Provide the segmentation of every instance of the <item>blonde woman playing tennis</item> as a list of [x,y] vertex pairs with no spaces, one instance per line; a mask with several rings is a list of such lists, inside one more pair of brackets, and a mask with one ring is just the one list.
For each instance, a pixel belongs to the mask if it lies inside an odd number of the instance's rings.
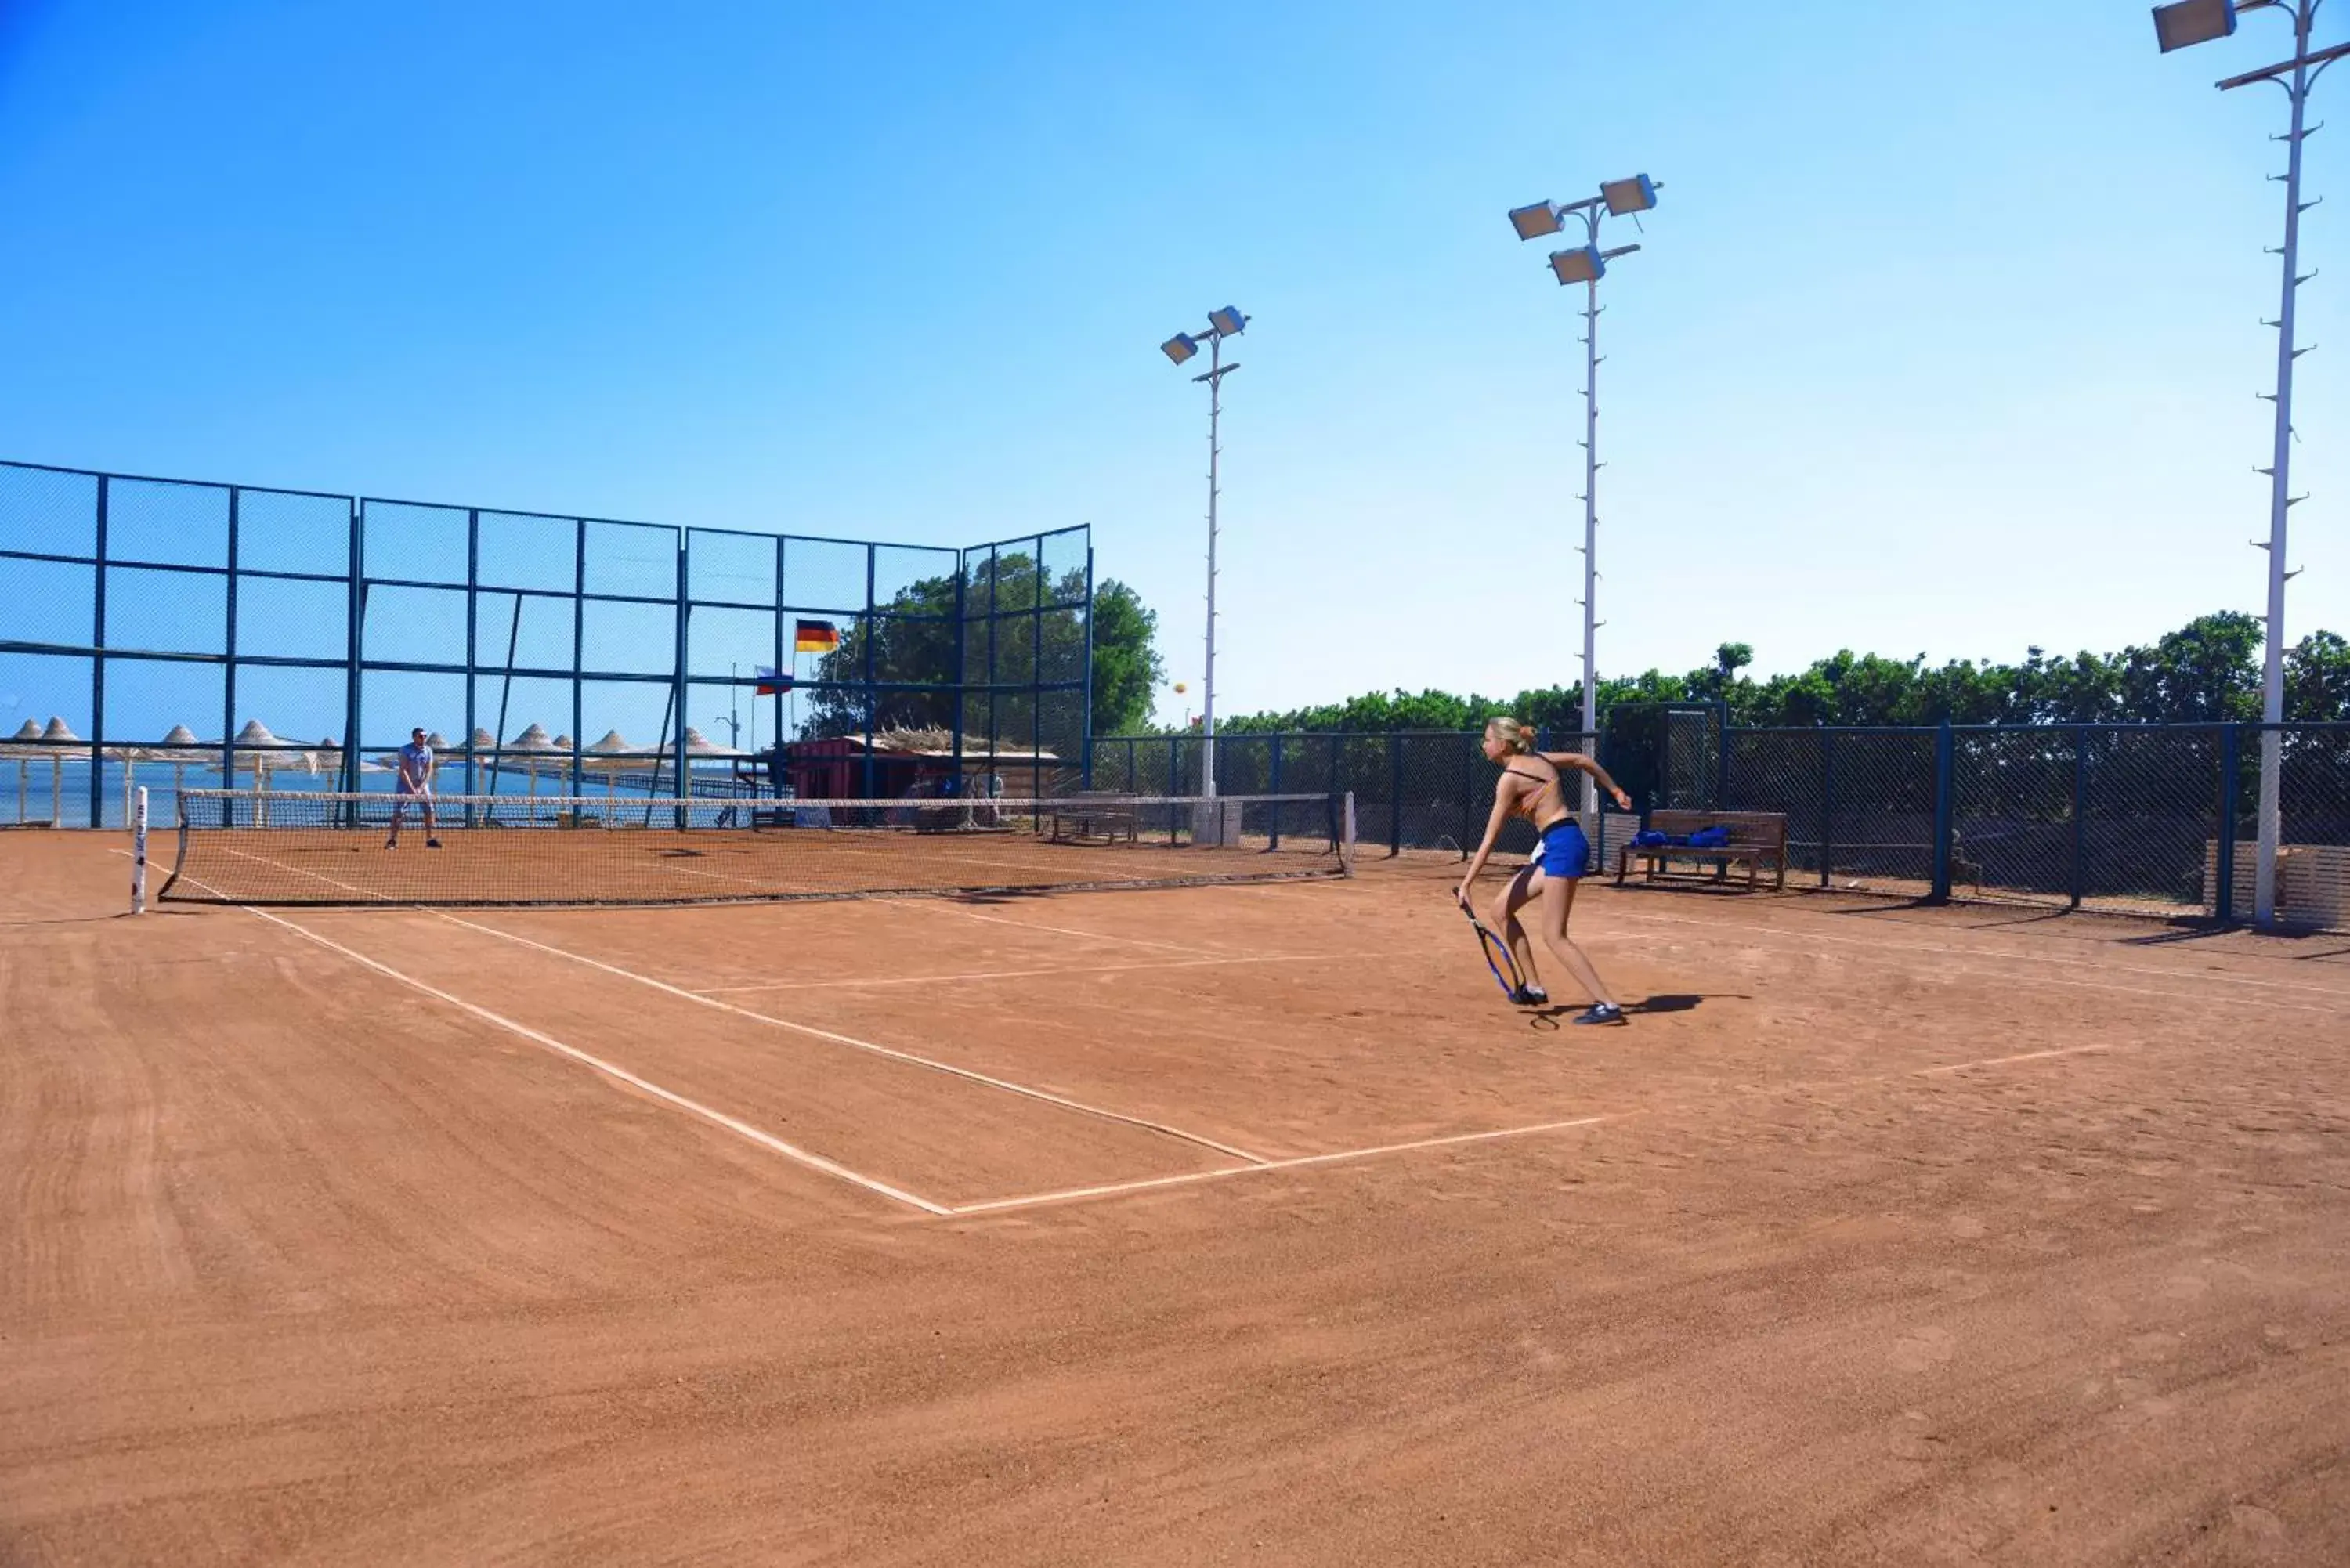
[[1623,810],[1631,808],[1630,798],[1595,761],[1575,753],[1536,753],[1534,730],[1512,718],[1495,718],[1484,729],[1483,754],[1503,766],[1487,828],[1455,895],[1465,909],[1471,909],[1473,886],[1487,863],[1501,831],[1512,815],[1523,815],[1535,826],[1542,845],[1536,859],[1512,877],[1491,911],[1492,924],[1501,931],[1530,981],[1514,1000],[1539,1004],[1549,999],[1539,984],[1519,909],[1539,900],[1539,930],[1545,945],[1593,999],[1593,1005],[1572,1021],[1578,1025],[1620,1024],[1628,1022],[1621,1007],[1609,994],[1591,962],[1566,933],[1578,880],[1588,871],[1588,842],[1566,800],[1564,770],[1590,774]]

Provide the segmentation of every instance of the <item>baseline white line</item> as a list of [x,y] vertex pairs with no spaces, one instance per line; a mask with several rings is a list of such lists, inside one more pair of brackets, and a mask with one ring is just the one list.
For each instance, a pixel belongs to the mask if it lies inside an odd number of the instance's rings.
[[1254,1165],[956,1205],[951,1212],[958,1217],[1192,1183],[1246,1174],[1338,1163],[1385,1155],[1516,1137],[1623,1119],[1644,1112],[1608,1114],[1491,1131],[1464,1134],[1311,1156],[1269,1160]]
[[2092,1044],[2028,1053],[1968,1063],[1915,1070],[1908,1075],[1925,1076],[1951,1074],[1990,1067],[2127,1048],[2125,1043],[2102,1043]]
[[[278,926],[379,973],[731,1132],[790,1160],[932,1215],[950,1215],[951,1209],[859,1173],[822,1156],[793,1145],[753,1125],[667,1088],[535,1029],[434,987],[279,916],[251,906],[235,905],[247,913]],[[199,879],[190,879],[216,893]]]
[[1970,948],[1951,945],[1887,941],[1836,932],[1804,930],[1733,920],[1710,920],[1626,910],[1611,910],[1617,918],[1703,928],[1741,929],[1784,936],[1798,941],[1818,940],[1883,950],[1949,953],[1960,956],[2006,959],[2020,962],[2146,975],[2179,981],[2221,983],[2268,990],[2289,991],[2332,997],[2350,1006],[2350,989],[2235,975],[2217,971],[2194,971],[2110,962],[2090,959],[2018,951],[2011,949]]
[[[764,1014],[646,975],[507,931],[464,919],[438,909],[391,902],[377,906],[411,910],[620,977],[677,997],[759,1023],[925,1068],[1079,1113],[1150,1131],[1258,1164],[1266,1157],[1167,1124],[1111,1110],[933,1059],[834,1032]],[[232,849],[233,854],[373,897],[334,878]]]
[[[1692,1108],[1691,1101],[1558,1121],[1271,1161],[1255,1166],[1232,1168],[955,1205],[951,1212],[957,1217],[1100,1198],[1283,1169],[1341,1162],[1430,1148],[1498,1140],[1634,1119],[1642,1116]],[[1910,1077],[1928,1077],[2097,1052],[2132,1050],[2131,1043],[2118,1042],[2000,1056],[1854,1078],[1734,1089],[1720,1098],[1768,1097],[1893,1082]]]
[[440,919],[611,974],[681,999],[774,1027],[928,1069],[1079,1113],[1150,1131],[1261,1165],[1266,1157],[1166,1124],[1095,1106],[931,1058],[824,1029],[764,1014],[708,995],[698,993],[621,967],[437,910],[424,910]]
[[955,981],[981,981],[1016,978],[1089,975],[1221,966],[1253,965],[1393,958],[1399,955],[1373,952],[1317,953],[1188,959],[1095,966],[1076,966],[924,975],[762,982],[757,984],[705,986],[699,994],[712,996],[764,992],[908,985]]

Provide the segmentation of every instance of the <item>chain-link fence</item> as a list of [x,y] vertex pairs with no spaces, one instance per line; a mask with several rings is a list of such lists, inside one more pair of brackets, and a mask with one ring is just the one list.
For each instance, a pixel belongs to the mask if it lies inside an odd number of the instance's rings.
[[[1608,767],[1638,782],[1638,806],[1778,813],[1786,816],[1791,885],[1928,898],[1940,896],[2180,917],[2254,914],[2262,731],[2258,725],[1723,729],[1703,710],[1660,707],[1609,733]],[[1232,794],[1282,788],[1354,791],[1364,846],[1466,855],[1482,835],[1496,774],[1473,732],[1380,734],[1239,734],[1216,741],[1218,785]],[[2278,730],[2281,836],[2275,907],[2286,925],[2350,929],[2350,724],[2282,726]],[[1196,736],[1099,738],[1093,747],[1096,787],[1174,794],[1200,787],[1202,741]],[[1603,814],[1598,863],[1606,869],[1639,816]],[[1531,828],[1513,822],[1500,842],[1512,854],[1532,847]],[[1551,735],[1546,749],[1581,749],[1579,737]],[[2220,829],[2231,814],[2238,828],[2232,843]]]
[[1085,751],[1092,576],[1089,532],[1080,527],[959,550],[642,524],[0,464],[0,824],[120,825],[139,785],[169,799],[181,787],[359,790],[391,787],[394,752],[423,729],[445,788],[479,794],[943,793],[1047,794],[1078,780]]

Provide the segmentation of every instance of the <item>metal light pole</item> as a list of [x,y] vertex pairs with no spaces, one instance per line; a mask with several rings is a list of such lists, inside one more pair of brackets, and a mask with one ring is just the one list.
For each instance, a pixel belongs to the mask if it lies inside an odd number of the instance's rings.
[[[1208,489],[1208,527],[1205,661],[1202,697],[1202,795],[1215,797],[1214,745],[1215,655],[1221,392],[1222,378],[1241,368],[1238,362],[1227,367],[1221,363],[1221,346],[1225,337],[1243,332],[1249,318],[1230,306],[1209,313],[1210,329],[1205,336],[1211,350],[1211,369],[1192,378],[1195,382],[1206,382],[1211,389]],[[1196,355],[1200,339],[1180,333],[1160,346],[1172,363],[1180,366]]]
[[[1583,248],[1553,253],[1549,264],[1562,286],[1580,282],[1586,286],[1585,326],[1586,371],[1585,489],[1580,497],[1585,504],[1582,677],[1581,726],[1586,749],[1595,751],[1597,723],[1596,658],[1596,375],[1601,358],[1596,349],[1598,316],[1597,285],[1609,261],[1639,250],[1638,244],[1603,251],[1597,245],[1603,216],[1634,213],[1654,208],[1657,185],[1645,175],[1603,183],[1600,195],[1564,206],[1547,202],[1511,211],[1510,218],[1521,240],[1561,233],[1568,217],[1580,217],[1586,230],[1586,244]],[[1596,779],[1583,775],[1580,809],[1586,833],[1596,832],[1598,802]]]
[[[2312,52],[2311,36],[2322,0],[2181,0],[2153,9],[2158,42],[2164,52],[2233,35],[2239,12],[2281,8],[2293,16],[2295,47],[2293,58],[2218,82],[2221,91],[2267,80],[2287,91],[2290,106],[2287,172],[2280,178],[2286,188],[2282,264],[2280,316],[2271,325],[2279,331],[2276,391],[2262,396],[2275,406],[2272,462],[2260,472],[2271,479],[2270,537],[2253,545],[2268,553],[2262,741],[2254,912],[2257,926],[2271,929],[2276,923],[2277,867],[2282,836],[2280,794],[2283,712],[2284,596],[2286,580],[2295,574],[2286,568],[2289,508],[2303,498],[2289,493],[2293,363],[2307,350],[2295,347],[2295,305],[2298,287],[2313,275],[2297,273],[2300,217],[2314,202],[2301,200],[2303,142],[2316,130],[2306,125],[2306,107],[2314,82],[2333,61],[2350,54],[2350,42]],[[2234,824],[2221,827],[2232,838]]]

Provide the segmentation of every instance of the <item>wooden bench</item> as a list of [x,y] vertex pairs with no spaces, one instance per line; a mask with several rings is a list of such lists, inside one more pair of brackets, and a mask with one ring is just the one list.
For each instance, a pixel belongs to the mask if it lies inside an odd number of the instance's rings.
[[1650,814],[1650,830],[1682,838],[1704,828],[1719,826],[1729,828],[1729,844],[1712,848],[1671,844],[1641,846],[1627,842],[1620,846],[1616,880],[1621,886],[1636,858],[1645,863],[1645,880],[1669,874],[1673,860],[1690,860],[1711,864],[1716,880],[1725,879],[1731,864],[1742,864],[1747,867],[1749,889],[1759,887],[1759,875],[1766,866],[1774,872],[1773,889],[1784,889],[1788,821],[1783,813],[1718,812],[1659,809]]
[[1048,838],[1055,843],[1090,839],[1132,843],[1138,841],[1139,815],[1134,796],[1105,794],[1078,794],[1055,798],[1046,810]]

